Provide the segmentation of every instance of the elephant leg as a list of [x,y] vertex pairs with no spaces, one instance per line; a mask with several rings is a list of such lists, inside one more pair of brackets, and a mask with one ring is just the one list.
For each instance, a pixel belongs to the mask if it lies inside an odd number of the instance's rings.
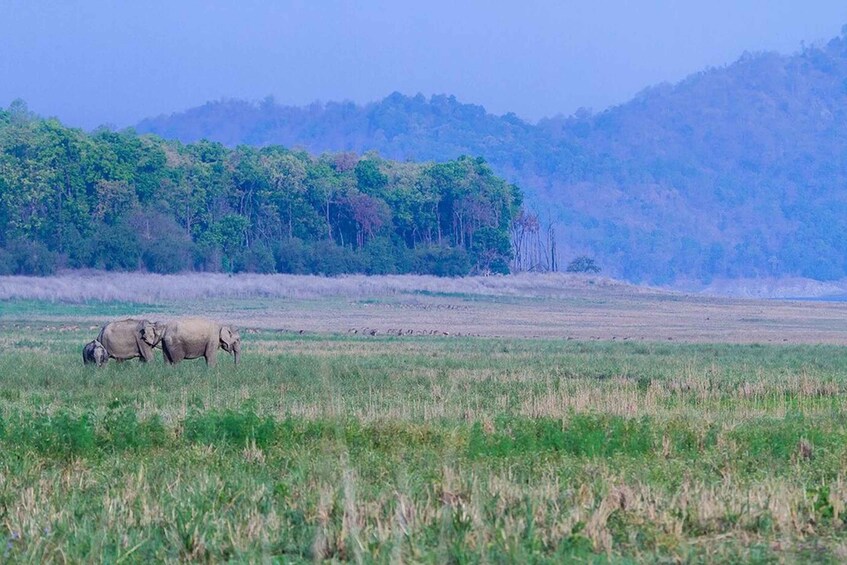
[[141,360],[144,362],[150,362],[154,360],[154,356],[152,348],[147,344],[142,342],[140,351],[141,353]]
[[217,344],[209,344],[206,349],[204,357],[205,357],[206,363],[208,367],[216,367],[216,360]]
[[145,363],[150,361],[152,358],[152,353],[148,345],[137,335],[135,336],[136,348],[139,354],[140,361]]
[[162,346],[164,356],[166,363],[170,365],[174,365],[179,362],[182,358],[177,358],[173,349],[173,348],[165,346],[163,342],[163,348]]

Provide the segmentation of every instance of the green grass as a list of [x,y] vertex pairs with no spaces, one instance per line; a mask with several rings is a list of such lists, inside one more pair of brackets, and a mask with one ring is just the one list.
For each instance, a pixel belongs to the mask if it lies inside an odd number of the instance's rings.
[[[116,562],[206,560],[303,562],[317,559],[386,562],[720,561],[843,561],[847,552],[844,518],[847,507],[847,349],[833,346],[761,346],[553,341],[439,337],[369,338],[268,332],[245,335],[243,363],[236,369],[222,352],[218,367],[208,370],[200,360],[167,368],[162,362],[110,364],[103,369],[83,368],[79,352],[90,330],[56,331],[31,323],[25,330],[5,323],[0,336],[0,561],[99,561]],[[82,305],[62,307],[68,316],[113,313]]]
[[88,301],[80,303],[52,302],[33,300],[0,301],[0,316],[12,319],[24,316],[29,317],[44,315],[53,316],[89,316],[94,315],[112,317],[132,316],[140,311],[153,312],[164,311],[163,306],[114,301]]

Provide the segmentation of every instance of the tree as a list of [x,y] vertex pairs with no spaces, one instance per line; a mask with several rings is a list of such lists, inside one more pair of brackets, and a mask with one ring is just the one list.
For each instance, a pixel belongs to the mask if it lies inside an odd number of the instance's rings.
[[138,239],[141,262],[148,271],[160,273],[172,273],[190,269],[191,261],[192,241],[180,227],[173,218],[162,213],[150,210],[137,210],[129,219],[129,223]]
[[373,195],[381,193],[388,183],[388,179],[386,175],[380,171],[379,165],[377,161],[373,159],[364,159],[359,161],[355,168],[355,173],[358,189],[362,192],[369,195]]
[[485,273],[509,274],[509,269],[508,265],[511,258],[511,248],[508,234],[489,226],[485,226],[477,230],[471,249],[471,257],[475,264],[478,272]]
[[368,239],[373,237],[386,223],[390,221],[390,210],[384,201],[364,194],[353,194],[348,196],[346,200],[351,212],[352,218],[356,225],[356,243],[358,248],[362,248]]
[[511,227],[511,238],[513,249],[513,262],[514,270],[518,272],[533,270],[534,262],[534,253],[537,249],[538,236],[540,229],[540,224],[537,214],[529,213],[525,209],[520,209],[518,215],[513,219]]
[[269,173],[273,192],[270,199],[283,214],[285,224],[287,224],[287,238],[294,238],[295,212],[299,208],[305,192],[306,166],[302,161],[292,154],[276,152],[265,157],[264,163]]
[[601,270],[595,263],[594,259],[587,256],[579,256],[571,261],[567,266],[566,271],[572,273],[597,273]]
[[96,219],[112,225],[124,217],[138,205],[137,193],[134,188],[124,181],[113,181],[101,180],[96,183],[96,204],[93,215]]
[[229,149],[222,144],[205,141],[187,144],[101,128],[90,134],[65,127],[57,121],[39,119],[18,102],[9,110],[0,110],[0,272],[45,272],[63,266],[174,272],[186,269],[339,274],[349,272],[385,273],[424,272],[451,276],[477,272],[508,272],[511,253],[509,230],[522,198],[517,188],[496,177],[483,159],[466,157],[437,164],[401,163],[384,160],[374,153],[361,160],[353,153],[317,157],[279,147]]

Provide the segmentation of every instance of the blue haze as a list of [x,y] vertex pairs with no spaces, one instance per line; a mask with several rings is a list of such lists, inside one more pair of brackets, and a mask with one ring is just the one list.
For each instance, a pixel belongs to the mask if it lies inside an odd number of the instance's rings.
[[304,105],[316,100],[350,100],[361,103],[379,99],[393,91],[429,94],[448,93],[498,114],[513,112],[526,120],[573,112],[580,107],[601,108],[624,101],[645,87],[663,81],[675,81],[702,68],[727,64],[746,51],[774,50],[787,53],[799,50],[803,41],[811,43],[838,35],[847,18],[847,5],[841,0],[798,1],[778,0],[719,0],[695,3],[670,0],[628,1],[527,1],[516,3],[433,1],[418,3],[367,1],[235,2],[103,2],[10,0],[0,4],[0,106],[22,97],[33,111],[88,129],[107,123],[122,128],[148,116],[168,113],[222,98],[261,99],[270,94],[281,104]]

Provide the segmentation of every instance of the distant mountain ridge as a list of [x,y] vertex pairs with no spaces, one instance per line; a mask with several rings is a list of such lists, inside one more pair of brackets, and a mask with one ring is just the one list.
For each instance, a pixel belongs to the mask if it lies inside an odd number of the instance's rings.
[[492,150],[509,142],[545,134],[512,114],[500,117],[487,113],[482,106],[460,103],[453,96],[435,95],[428,100],[421,94],[411,97],[395,92],[381,101],[360,106],[350,102],[315,103],[305,107],[282,106],[275,103],[270,96],[258,104],[241,100],[220,100],[168,116],[145,119],[136,126],[138,133],[152,133],[167,138],[190,142],[206,139],[232,146],[243,144],[258,146],[277,145],[301,147],[313,153],[332,151],[379,151],[385,158],[395,154],[399,159],[415,160],[419,158],[442,161],[487,149]]
[[205,138],[229,144],[301,146],[311,152],[375,150],[390,159],[445,160],[464,154],[484,156],[497,173],[522,187],[543,221],[557,224],[562,258],[584,253],[594,256],[607,274],[659,284],[682,280],[709,282],[715,277],[799,276],[829,281],[847,276],[847,104],[847,39],[843,36],[793,55],[769,53],[747,54],[731,65],[695,73],[677,84],[650,87],[628,102],[596,114],[585,112],[528,123],[513,115],[495,116],[476,105],[464,104],[449,96],[410,97],[395,93],[378,102],[360,106],[349,102],[317,104],[302,108],[280,106],[269,99],[257,104],[240,101],[213,102],[178,114],[143,120],[136,130],[188,141]]

